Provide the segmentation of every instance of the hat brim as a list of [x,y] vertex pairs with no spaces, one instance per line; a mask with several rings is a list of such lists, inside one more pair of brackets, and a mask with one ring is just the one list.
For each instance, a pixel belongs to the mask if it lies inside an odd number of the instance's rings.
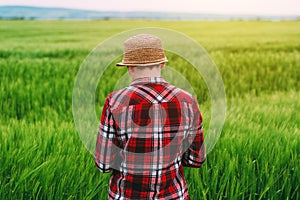
[[120,62],[115,65],[119,67],[132,66],[150,66],[159,64],[164,63],[169,61],[165,58],[164,60],[158,62],[150,63],[139,64],[135,63],[126,63]]

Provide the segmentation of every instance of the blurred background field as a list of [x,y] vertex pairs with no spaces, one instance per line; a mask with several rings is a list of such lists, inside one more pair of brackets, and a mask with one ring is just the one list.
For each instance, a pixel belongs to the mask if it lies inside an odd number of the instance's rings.
[[[106,199],[107,195],[109,174],[101,174],[95,167],[92,155],[85,149],[76,131],[72,114],[72,91],[77,71],[88,53],[101,42],[115,34],[134,28],[149,27],[160,27],[179,31],[194,39],[206,49],[221,73],[226,91],[228,108],[224,129],[215,147],[208,155],[206,164],[200,169],[185,169],[191,199],[300,199],[300,193],[300,129],[299,103],[300,95],[300,21],[283,21],[279,22],[259,21],[189,22],[185,21],[117,20],[81,21],[26,21],[0,20],[0,27],[0,153],[0,199]],[[202,79],[187,69],[191,66],[178,56],[168,53],[169,66],[180,72],[191,84],[197,95],[199,105],[204,117],[204,128],[208,126],[210,113],[209,94]],[[99,82],[96,99],[96,112],[100,116],[104,99],[114,88],[118,80],[127,71],[110,66]]]

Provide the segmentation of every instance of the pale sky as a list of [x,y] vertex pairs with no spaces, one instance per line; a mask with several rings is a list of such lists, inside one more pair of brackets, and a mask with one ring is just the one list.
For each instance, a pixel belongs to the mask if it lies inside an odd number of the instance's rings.
[[273,15],[300,15],[300,0],[43,0],[0,0],[0,5],[28,5],[32,6],[55,7],[73,8],[106,11],[157,11],[180,12],[207,13],[218,14],[250,14]]

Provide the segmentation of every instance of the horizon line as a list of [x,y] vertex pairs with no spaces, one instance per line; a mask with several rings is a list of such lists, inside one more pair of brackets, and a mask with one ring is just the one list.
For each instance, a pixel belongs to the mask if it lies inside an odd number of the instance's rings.
[[296,17],[300,17],[300,14],[275,14],[249,13],[226,13],[206,12],[199,12],[201,11],[195,12],[197,11],[190,12],[170,11],[163,11],[143,10],[130,10],[126,11],[122,10],[96,10],[85,8],[73,8],[69,7],[51,6],[46,6],[26,5],[21,5],[15,4],[17,5],[0,5],[0,7],[29,7],[33,8],[50,9],[56,9],[75,10],[82,11],[101,12],[107,12],[126,13],[142,12],[149,13],[161,13],[180,14],[188,14],[195,15],[199,14],[212,15],[221,15],[230,16],[234,15],[245,16],[262,16],[279,17],[283,16],[286,17],[291,16]]

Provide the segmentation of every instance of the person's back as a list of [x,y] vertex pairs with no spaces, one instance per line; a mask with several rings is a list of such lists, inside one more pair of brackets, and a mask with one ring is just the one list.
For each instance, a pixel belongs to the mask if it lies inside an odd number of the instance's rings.
[[[194,167],[200,167],[205,159],[204,138],[202,128],[202,118],[196,101],[194,97],[188,93],[174,86],[167,83],[164,79],[160,77],[160,70],[162,65],[158,64],[150,67],[129,67],[129,72],[133,80],[130,86],[116,92],[111,93],[107,98],[103,109],[97,141],[95,155],[95,162],[100,171],[105,172],[113,171],[110,180],[109,199],[189,199],[186,182],[184,176],[183,166]],[[149,77],[144,77],[145,73]]]

